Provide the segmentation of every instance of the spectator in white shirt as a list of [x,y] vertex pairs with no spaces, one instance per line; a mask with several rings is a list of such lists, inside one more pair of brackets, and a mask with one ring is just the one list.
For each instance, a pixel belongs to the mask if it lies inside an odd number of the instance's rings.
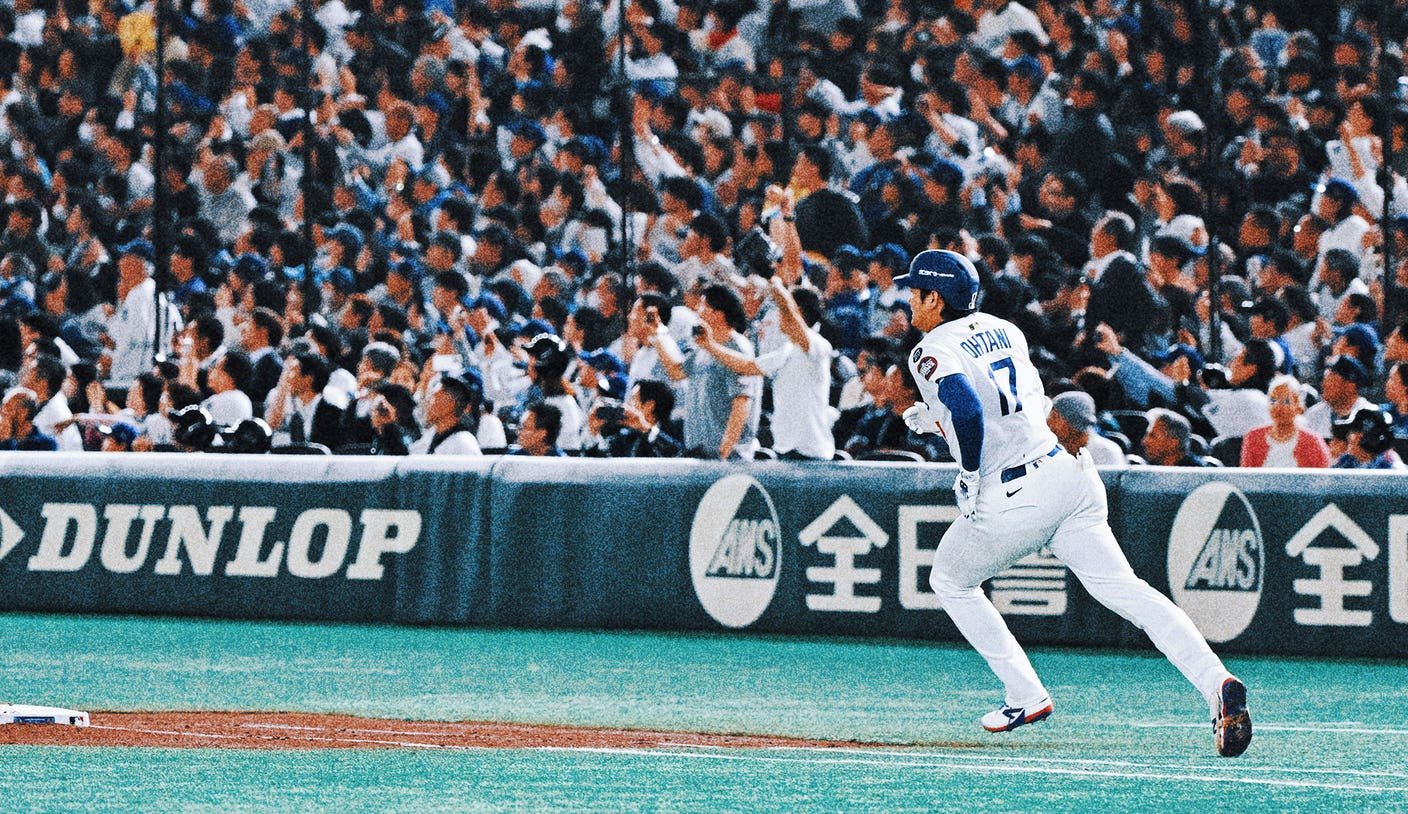
[[69,373],[60,359],[41,352],[22,366],[19,385],[35,393],[35,402],[42,405],[32,422],[34,426],[40,433],[56,438],[59,451],[83,452],[83,443],[80,431],[72,422],[73,415],[62,387]]
[[[1371,385],[1371,376],[1362,364],[1350,355],[1330,357],[1326,362],[1321,384],[1321,401],[1307,409],[1303,417],[1304,428],[1324,439],[1332,439],[1332,424],[1349,420],[1359,409],[1375,409],[1374,405],[1361,395],[1361,389]],[[1332,450],[1332,459],[1336,451]]]
[[672,317],[672,307],[668,299],[656,292],[646,292],[639,297],[633,305],[627,317],[627,333],[631,342],[627,345],[629,362],[627,377],[630,383],[648,379],[667,380],[667,375],[659,360],[659,355],[650,342],[652,328],[646,317],[649,308],[654,308],[662,324],[669,328]]
[[[630,38],[631,47],[625,60],[625,76],[631,81],[663,80],[672,81],[678,77],[679,69],[673,58],[663,50],[664,42],[663,37],[670,29],[663,23],[657,23],[653,26],[642,25],[633,27]],[[616,51],[619,45],[619,39],[611,39],[607,45],[607,57],[614,72],[618,66]]]
[[1313,294],[1319,313],[1323,318],[1332,322],[1336,320],[1342,305],[1352,294],[1370,294],[1369,289],[1359,276],[1360,264],[1357,256],[1346,250],[1335,248],[1325,252],[1318,271],[1319,284]]
[[343,409],[323,395],[331,376],[331,365],[314,351],[297,350],[286,357],[278,385],[269,395],[265,416],[269,425],[275,430],[275,444],[293,444],[316,443],[335,449],[342,445]]
[[177,309],[171,306],[165,294],[157,295],[154,281],[150,278],[154,252],[151,242],[138,238],[118,248],[118,300],[121,304],[109,323],[108,332],[111,347],[109,379],[123,388],[138,375],[150,369],[156,353],[169,346],[171,338],[179,328],[180,320]]
[[781,457],[797,460],[831,460],[836,450],[831,428],[835,420],[829,404],[832,345],[816,330],[822,318],[822,301],[814,289],[800,288],[791,293],[779,277],[774,277],[765,284],[779,311],[782,331],[787,340],[777,349],[753,358],[718,344],[707,333],[697,341],[698,346],[711,354],[728,369],[741,376],[768,376],[773,382],[774,411],[771,424],[774,450]]
[[384,167],[393,161],[401,160],[411,172],[419,171],[424,161],[424,148],[413,131],[415,116],[413,107],[403,101],[391,106],[385,113],[385,129],[388,145],[379,156]]
[[980,45],[994,56],[1001,57],[1008,38],[1013,34],[1019,32],[1029,32],[1040,44],[1045,45],[1049,39],[1036,14],[1031,10],[1016,2],[1003,2],[1003,0],[986,0],[977,4],[977,8],[986,8],[977,21],[976,37]]
[[230,157],[216,154],[202,164],[202,185],[199,191],[200,204],[199,215],[214,225],[221,244],[232,244],[243,234],[248,225],[248,215],[256,206],[251,194],[236,187],[233,183],[237,175],[237,167]]
[[129,131],[120,130],[99,141],[98,145],[112,166],[112,175],[119,175],[126,179],[127,185],[125,203],[130,204],[141,199],[149,199],[154,195],[155,177],[151,170],[142,159],[142,149],[141,142],[131,135]]
[[680,262],[670,269],[680,288],[687,291],[699,285],[719,284],[732,285],[737,282],[735,267],[726,252],[729,242],[728,226],[714,214],[703,213],[695,216],[689,223],[684,239],[679,245]]
[[1356,259],[1362,255],[1364,235],[1371,229],[1370,224],[1353,210],[1359,201],[1359,194],[1351,182],[1338,178],[1332,178],[1324,184],[1323,191],[1316,204],[1316,212],[1331,225],[1321,234],[1318,243],[1319,254],[1323,257],[1332,249],[1341,249],[1352,253]]
[[241,351],[230,349],[209,370],[207,380],[211,395],[200,403],[207,410],[217,425],[231,427],[254,415],[251,400],[245,391],[250,385],[253,375],[253,368],[247,355]]
[[431,391],[425,409],[425,430],[423,435],[410,446],[410,455],[463,455],[478,456],[482,454],[471,422],[478,414],[483,391],[477,375],[472,369],[458,376],[440,374],[437,386]]

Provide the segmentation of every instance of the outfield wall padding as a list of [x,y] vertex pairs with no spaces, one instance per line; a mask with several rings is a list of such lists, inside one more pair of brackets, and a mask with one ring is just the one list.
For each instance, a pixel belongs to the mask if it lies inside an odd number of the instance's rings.
[[[0,610],[530,627],[639,628],[953,639],[958,635],[927,586],[931,553],[954,517],[951,466],[858,463],[729,465],[691,461],[274,457],[0,453]],[[1408,478],[1390,473],[1133,469],[1104,471],[1113,526],[1135,571],[1182,606],[1221,651],[1297,655],[1408,657]],[[1030,643],[1095,646],[1149,646],[1143,634],[1094,602],[1062,563],[1040,552],[999,575],[985,586],[1019,638]]]

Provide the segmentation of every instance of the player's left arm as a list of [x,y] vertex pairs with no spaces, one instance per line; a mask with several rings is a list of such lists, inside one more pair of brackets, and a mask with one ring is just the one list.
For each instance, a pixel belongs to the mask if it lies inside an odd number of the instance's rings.
[[949,412],[954,437],[950,439],[950,450],[956,444],[961,469],[953,485],[958,510],[963,517],[975,522],[980,482],[979,470],[983,440],[982,403],[968,378],[963,372],[954,372],[937,380],[937,398]]
[[946,375],[937,382],[937,395],[939,400],[949,412],[956,438],[949,441],[951,447],[956,443],[959,453],[957,457],[963,470],[976,473],[980,465],[984,433],[981,401],[968,377],[962,372]]

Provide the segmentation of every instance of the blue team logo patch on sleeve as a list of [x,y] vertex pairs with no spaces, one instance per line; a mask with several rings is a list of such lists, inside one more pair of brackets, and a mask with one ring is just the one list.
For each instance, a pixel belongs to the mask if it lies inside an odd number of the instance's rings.
[[913,350],[911,357],[911,362],[918,362],[922,354],[922,348],[917,346]]
[[933,357],[924,357],[919,360],[917,368],[920,375],[926,380],[930,380],[938,365],[937,360]]

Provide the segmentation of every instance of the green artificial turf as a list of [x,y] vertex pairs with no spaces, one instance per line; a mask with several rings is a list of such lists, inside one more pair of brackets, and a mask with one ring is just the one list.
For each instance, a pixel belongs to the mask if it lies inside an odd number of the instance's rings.
[[669,749],[637,752],[522,750],[248,751],[0,747],[0,810],[210,810],[781,811],[814,810],[1149,811],[1408,810],[1408,667],[1400,663],[1234,658],[1228,665],[1249,684],[1258,735],[1247,755],[1235,761],[1214,757],[1205,705],[1170,665],[1153,653],[1033,650],[1033,659],[1057,702],[1050,721],[999,737],[978,731],[975,719],[1001,696],[978,656],[965,647],[905,642],[646,633],[480,630],[68,616],[0,615],[0,701],[59,705],[91,710],[219,709],[330,712],[409,719],[467,719],[776,734],[881,741],[895,746],[875,751]]

